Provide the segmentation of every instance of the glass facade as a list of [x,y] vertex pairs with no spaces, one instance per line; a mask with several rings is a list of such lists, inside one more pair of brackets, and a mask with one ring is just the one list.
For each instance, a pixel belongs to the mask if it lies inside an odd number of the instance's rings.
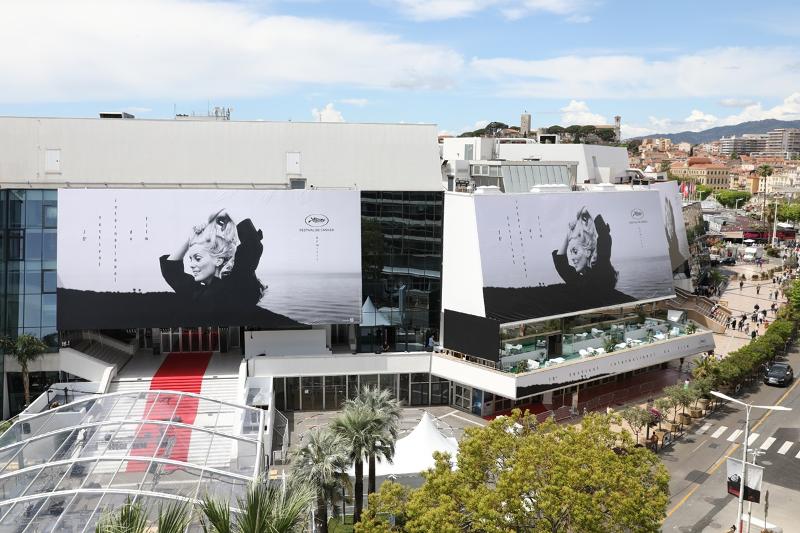
[[31,334],[43,339],[55,350],[58,346],[58,336],[56,328],[56,250],[57,190],[1,190],[0,195],[0,303],[3,311],[0,315],[0,333],[13,337],[23,333]]
[[[10,190],[0,190],[0,335],[14,337],[24,333],[30,334],[42,339],[56,352],[59,342],[56,326],[56,250],[57,190]],[[10,406],[12,414],[20,410],[14,406],[22,392],[21,381],[10,375],[8,381]],[[3,370],[3,357],[0,357],[0,374]],[[0,387],[6,386],[5,380],[0,380]],[[32,395],[35,389],[32,376]]]
[[449,401],[450,381],[425,373],[381,374],[285,377],[274,378],[276,408],[282,411],[308,410],[338,410],[348,398],[355,398],[363,387],[368,386],[373,387],[377,386],[390,391],[407,406],[447,405]]
[[444,192],[379,192],[365,191],[361,193],[362,225],[362,304],[369,298],[377,311],[363,314],[358,341],[358,351],[420,351],[425,349],[430,337],[438,338],[441,303],[442,229]]

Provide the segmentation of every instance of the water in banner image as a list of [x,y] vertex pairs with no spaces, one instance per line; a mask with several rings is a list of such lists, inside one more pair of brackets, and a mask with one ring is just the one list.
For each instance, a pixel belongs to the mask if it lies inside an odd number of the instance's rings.
[[633,258],[614,259],[613,264],[619,274],[616,289],[637,299],[647,299],[663,297],[673,294],[673,283],[672,274],[667,269],[664,257]]
[[273,274],[261,280],[268,285],[267,293],[259,305],[271,311],[286,315],[293,319],[306,324],[333,323],[344,323],[359,322],[361,309],[361,274],[338,274],[334,273],[318,274],[292,273],[290,274]]

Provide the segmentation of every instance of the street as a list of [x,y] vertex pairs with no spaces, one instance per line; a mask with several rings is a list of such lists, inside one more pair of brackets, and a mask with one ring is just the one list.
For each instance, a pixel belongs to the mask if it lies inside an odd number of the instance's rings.
[[[736,522],[737,500],[726,492],[725,459],[730,456],[741,458],[741,448],[745,417],[745,411],[734,403],[721,406],[712,414],[694,425],[672,450],[663,452],[661,456],[671,475],[670,488],[671,498],[663,528],[664,532],[713,532],[726,531]],[[769,387],[760,383],[740,394],[737,399],[751,404],[768,405],[778,404],[793,408],[786,412],[752,409],[749,448],[763,451],[756,462],[765,467],[761,504],[753,504],[752,513],[755,518],[764,519],[763,494],[769,490],[768,522],[783,528],[784,532],[800,531],[800,507],[796,504],[800,499],[800,399],[799,380],[795,380],[788,388]],[[800,368],[800,352],[796,346],[786,359],[795,369]],[[754,524],[750,531],[761,533]]]

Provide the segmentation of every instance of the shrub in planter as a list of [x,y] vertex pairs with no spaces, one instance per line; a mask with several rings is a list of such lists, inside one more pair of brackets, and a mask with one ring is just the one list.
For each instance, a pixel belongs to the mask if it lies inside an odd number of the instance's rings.
[[755,281],[756,280],[758,280],[760,276],[758,275],[760,274],[753,274],[751,277],[751,279]]

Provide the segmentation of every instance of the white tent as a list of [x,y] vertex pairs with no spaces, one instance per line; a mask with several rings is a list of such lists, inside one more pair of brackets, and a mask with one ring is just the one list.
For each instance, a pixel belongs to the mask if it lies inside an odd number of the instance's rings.
[[381,312],[377,309],[369,296],[368,296],[362,307],[362,318],[361,325],[366,327],[385,326],[391,326],[389,319]]
[[[395,455],[392,463],[380,461],[376,462],[376,475],[381,476],[417,474],[434,466],[433,452],[437,451],[450,453],[451,459],[455,459],[458,449],[458,442],[453,438],[447,438],[440,433],[429,414],[425,412],[417,426],[406,436],[397,440],[395,448]],[[364,474],[367,475],[366,464]],[[349,473],[353,475],[353,467]]]

